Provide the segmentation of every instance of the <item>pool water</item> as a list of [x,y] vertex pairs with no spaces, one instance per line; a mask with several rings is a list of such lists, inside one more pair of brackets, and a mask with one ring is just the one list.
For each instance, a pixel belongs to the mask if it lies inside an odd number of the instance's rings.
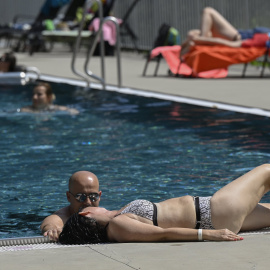
[[[88,170],[94,172],[100,180],[100,188],[103,192],[100,205],[111,210],[119,208],[134,199],[144,198],[155,202],[173,197],[185,195],[211,195],[222,186],[260,164],[269,163],[270,155],[269,137],[270,133],[270,118],[177,103],[173,102],[96,90],[87,93],[80,88],[68,85],[53,84],[56,94],[57,104],[70,106],[79,109],[81,114],[74,116],[64,113],[29,114],[16,112],[16,109],[29,104],[31,99],[32,86],[1,87],[0,94],[1,151],[0,156],[1,163],[0,230],[0,238],[32,236],[40,234],[39,225],[45,217],[58,209],[67,205],[65,194],[71,174],[79,170]],[[270,197],[266,195],[262,200],[269,201]]]

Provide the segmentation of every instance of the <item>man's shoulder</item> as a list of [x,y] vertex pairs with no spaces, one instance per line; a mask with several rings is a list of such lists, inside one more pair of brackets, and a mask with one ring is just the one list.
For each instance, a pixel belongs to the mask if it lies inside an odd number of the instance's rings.
[[70,211],[69,206],[67,206],[65,207],[60,209],[54,212],[53,215],[57,215],[63,217],[63,216],[65,217],[69,217],[70,215]]

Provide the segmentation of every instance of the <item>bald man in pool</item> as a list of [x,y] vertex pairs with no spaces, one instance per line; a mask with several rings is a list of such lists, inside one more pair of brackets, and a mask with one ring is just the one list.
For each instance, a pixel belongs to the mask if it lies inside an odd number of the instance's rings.
[[96,175],[88,171],[78,171],[71,176],[69,180],[69,189],[66,193],[67,199],[70,205],[59,210],[44,219],[41,225],[41,229],[44,236],[49,236],[51,240],[58,241],[59,236],[62,231],[64,225],[70,216],[75,213],[79,211],[80,208],[91,206],[99,207],[100,198],[102,193],[99,189],[99,181]]

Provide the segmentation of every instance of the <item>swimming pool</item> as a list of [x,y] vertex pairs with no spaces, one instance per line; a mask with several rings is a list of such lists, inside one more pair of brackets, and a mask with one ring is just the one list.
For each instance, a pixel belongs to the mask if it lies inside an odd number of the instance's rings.
[[[72,106],[82,111],[78,116],[72,116],[65,113],[43,114],[26,114],[16,112],[16,109],[29,104],[33,85],[1,88],[0,112],[1,130],[1,200],[0,238],[40,235],[39,226],[44,217],[56,210],[67,205],[65,193],[70,175],[77,170],[90,170],[98,176],[103,193],[100,205],[111,210],[120,207],[134,199],[141,198],[157,201],[176,196],[189,195],[210,195],[225,184],[260,164],[269,162],[270,156],[269,136],[270,132],[270,118],[190,105],[156,99],[96,90],[87,93],[80,88],[65,84],[53,84],[57,98],[57,104]],[[270,199],[269,195],[264,200]]]

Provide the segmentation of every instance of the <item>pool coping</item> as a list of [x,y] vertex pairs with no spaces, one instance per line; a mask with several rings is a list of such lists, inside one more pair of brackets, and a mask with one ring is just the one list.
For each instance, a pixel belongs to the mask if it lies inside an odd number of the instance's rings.
[[[143,90],[126,87],[119,88],[119,87],[112,85],[106,85],[106,91],[110,91],[117,92],[123,94],[135,95],[140,96],[151,98],[155,98],[165,100],[182,103],[199,106],[224,110],[232,111],[240,113],[244,113],[257,115],[270,117],[270,111],[258,108],[254,108],[250,107],[233,105],[219,102],[216,102],[199,99],[178,96],[169,94],[161,93],[156,92],[147,90],[147,91]],[[57,83],[66,83],[77,86],[86,87],[86,82],[84,81],[77,80],[66,78],[56,77],[48,75],[41,75],[39,79]],[[91,83],[91,87],[95,89],[102,90],[102,85],[98,83]]]

